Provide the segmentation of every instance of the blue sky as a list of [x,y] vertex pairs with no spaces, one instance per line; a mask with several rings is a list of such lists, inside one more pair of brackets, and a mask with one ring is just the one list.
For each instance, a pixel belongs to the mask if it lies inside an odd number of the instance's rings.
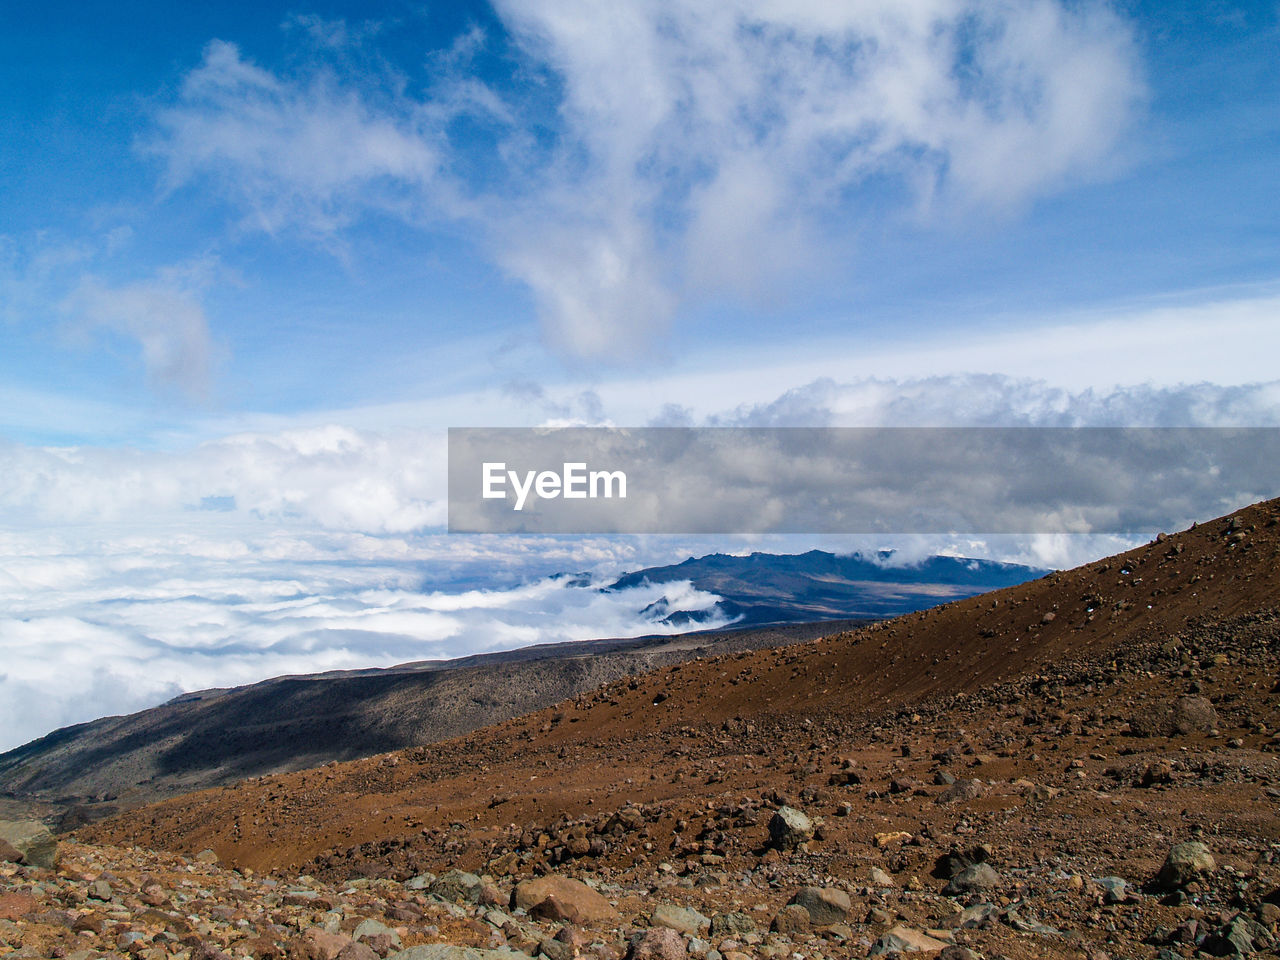
[[[14,7],[0,32],[0,510],[1,587],[26,613],[0,625],[17,667],[5,675],[14,703],[49,695],[50,679],[92,641],[120,651],[110,670],[150,669],[181,644],[138,605],[146,601],[179,626],[194,595],[212,610],[231,592],[207,557],[240,557],[275,597],[348,595],[370,583],[297,579],[299,563],[366,564],[394,588],[469,564],[493,565],[505,590],[522,574],[678,560],[688,541],[596,541],[551,546],[442,537],[444,428],[552,423],[971,424],[1276,424],[1280,407],[1274,357],[1280,354],[1280,84],[1277,4],[933,0],[615,3],[501,0],[491,4],[47,2]],[[333,665],[395,661],[426,633],[458,652],[477,647],[478,629],[323,631],[261,641],[283,658],[235,659],[245,633],[271,617],[256,607],[156,682],[166,689],[303,667],[317,650]],[[939,548],[1066,564],[1109,544],[934,544]],[[155,698],[153,686],[113,702],[99,670],[49,724]],[[32,653],[35,635],[60,637],[56,653]],[[181,559],[187,541],[207,560]]]

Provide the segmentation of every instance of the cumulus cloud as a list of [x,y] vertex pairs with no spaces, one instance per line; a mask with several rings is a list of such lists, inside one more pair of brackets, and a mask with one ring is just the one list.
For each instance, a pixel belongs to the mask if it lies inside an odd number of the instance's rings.
[[13,444],[0,447],[0,463],[7,480],[0,488],[0,516],[19,524],[37,520],[56,523],[130,519],[203,510],[227,511],[239,517],[299,522],[322,528],[382,533],[410,531],[443,524],[445,488],[443,434],[430,431],[405,431],[394,436],[331,425],[264,434],[235,434],[182,451],[157,452],[89,447],[42,448]]
[[[212,42],[173,103],[157,115],[157,134],[146,147],[164,161],[171,186],[208,177],[244,206],[249,221],[271,232],[290,226],[330,236],[369,209],[394,212],[421,226],[449,220],[473,224],[497,264],[532,291],[551,341],[584,358],[621,358],[642,348],[687,303],[784,295],[841,260],[861,229],[876,218],[924,217],[982,210],[1003,214],[1106,168],[1144,94],[1132,28],[1103,2],[931,0],[853,4],[627,0],[607,5],[499,1],[511,75],[483,78],[474,65],[488,41],[474,29],[436,57],[427,94],[415,94],[389,69],[355,68],[330,54],[346,34],[327,30],[329,55],[287,74],[251,64],[230,42]],[[484,135],[458,135],[455,120]]]

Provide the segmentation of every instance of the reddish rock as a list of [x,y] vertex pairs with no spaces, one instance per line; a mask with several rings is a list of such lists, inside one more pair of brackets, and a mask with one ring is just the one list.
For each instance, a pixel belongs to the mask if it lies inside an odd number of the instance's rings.
[[549,875],[522,882],[516,886],[513,898],[513,906],[530,911],[551,896],[558,902],[554,908],[564,914],[553,919],[570,920],[579,923],[604,922],[617,920],[620,916],[604,897],[579,881],[555,875]]
[[307,930],[304,935],[304,940],[308,956],[312,960],[335,960],[349,946],[353,943],[352,939],[344,935],[327,932],[321,928],[316,927]]
[[628,960],[684,960],[687,951],[684,938],[673,929],[664,928],[654,928],[636,936],[631,942],[627,955]]
[[35,911],[39,906],[38,901],[29,895],[20,893],[8,893],[0,895],[0,919],[12,921],[19,920],[28,913]]

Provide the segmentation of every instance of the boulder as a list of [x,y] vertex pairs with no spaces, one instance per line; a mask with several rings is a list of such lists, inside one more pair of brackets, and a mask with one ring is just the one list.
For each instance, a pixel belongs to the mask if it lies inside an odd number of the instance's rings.
[[895,926],[875,942],[870,949],[870,955],[874,956],[896,952],[929,952],[940,951],[949,945],[945,942],[903,926]]
[[388,937],[396,950],[400,949],[402,945],[400,936],[395,930],[372,918],[366,918],[355,927],[352,933],[352,939],[358,942],[369,940],[375,937],[382,936]]
[[348,947],[352,945],[354,941],[349,937],[339,933],[330,932],[320,927],[312,927],[303,934],[305,952],[309,960],[335,960]]
[[605,898],[585,884],[569,878],[556,875],[548,875],[524,881],[517,885],[513,894],[512,907],[530,911],[549,897],[553,897],[563,912],[572,914],[559,919],[569,919],[576,923],[611,922],[619,919],[618,913]]
[[944,804],[956,803],[976,799],[985,795],[986,787],[977,779],[958,780],[939,794],[935,799],[935,803]]
[[781,909],[775,916],[771,924],[771,930],[783,936],[794,937],[808,933],[811,927],[811,919],[809,913],[804,907],[797,904],[789,904]]
[[822,888],[814,886],[802,887],[795,895],[790,902],[804,907],[808,914],[812,924],[816,926],[824,926],[845,921],[851,906],[850,898],[845,892],[836,888]]
[[482,885],[481,878],[472,873],[454,869],[446,872],[431,884],[429,891],[432,895],[447,902],[456,902],[479,903]]
[[944,894],[953,895],[977,891],[984,891],[992,889],[998,886],[1000,882],[1000,875],[987,863],[977,863],[966,867],[953,877],[944,889]]
[[693,936],[710,931],[711,920],[694,909],[664,903],[657,906],[652,913],[651,925],[666,927],[688,936]]
[[683,937],[673,929],[665,927],[655,927],[636,935],[630,942],[626,960],[685,960],[687,949]]
[[731,937],[754,932],[756,928],[756,924],[753,918],[747,914],[740,912],[733,912],[722,914],[717,914],[712,918],[710,930],[713,937]]
[[1172,703],[1159,708],[1145,711],[1130,720],[1131,732],[1139,736],[1163,736],[1168,737],[1198,733],[1208,733],[1219,728],[1219,719],[1211,702],[1203,696],[1183,695]]
[[1211,873],[1215,868],[1215,861],[1207,847],[1199,841],[1190,841],[1175,845],[1169,852],[1155,879],[1158,886],[1168,890],[1178,890],[1203,874]]
[[810,818],[801,811],[789,806],[783,805],[771,818],[768,825],[771,846],[781,850],[792,850],[798,848],[813,838],[815,827]]
[[35,867],[54,868],[58,858],[58,845],[56,839],[44,824],[35,820],[9,821],[0,819],[0,841],[3,859]]

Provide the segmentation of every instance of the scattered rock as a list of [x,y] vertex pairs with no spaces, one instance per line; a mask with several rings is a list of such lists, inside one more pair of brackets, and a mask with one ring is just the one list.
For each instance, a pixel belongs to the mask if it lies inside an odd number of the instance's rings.
[[618,913],[603,896],[579,881],[553,874],[525,881],[516,886],[512,901],[513,907],[530,910],[549,897],[554,897],[564,910],[573,915],[563,919],[572,919],[576,922],[593,922],[612,921],[618,919]]
[[801,847],[814,837],[815,827],[810,818],[801,811],[789,806],[784,805],[775,812],[768,825],[771,846],[781,850],[792,850]]
[[1188,841],[1174,846],[1169,852],[1155,879],[1156,884],[1163,889],[1174,890],[1182,888],[1203,874],[1211,873],[1215,868],[1215,861],[1205,844],[1198,841]]
[[836,888],[824,888],[809,886],[800,889],[789,903],[799,905],[805,909],[813,926],[824,926],[845,921],[851,906],[850,897],[843,891]]
[[445,944],[430,944],[412,947],[391,956],[386,960],[529,960],[529,956],[524,953],[504,948],[496,949],[485,949]]

